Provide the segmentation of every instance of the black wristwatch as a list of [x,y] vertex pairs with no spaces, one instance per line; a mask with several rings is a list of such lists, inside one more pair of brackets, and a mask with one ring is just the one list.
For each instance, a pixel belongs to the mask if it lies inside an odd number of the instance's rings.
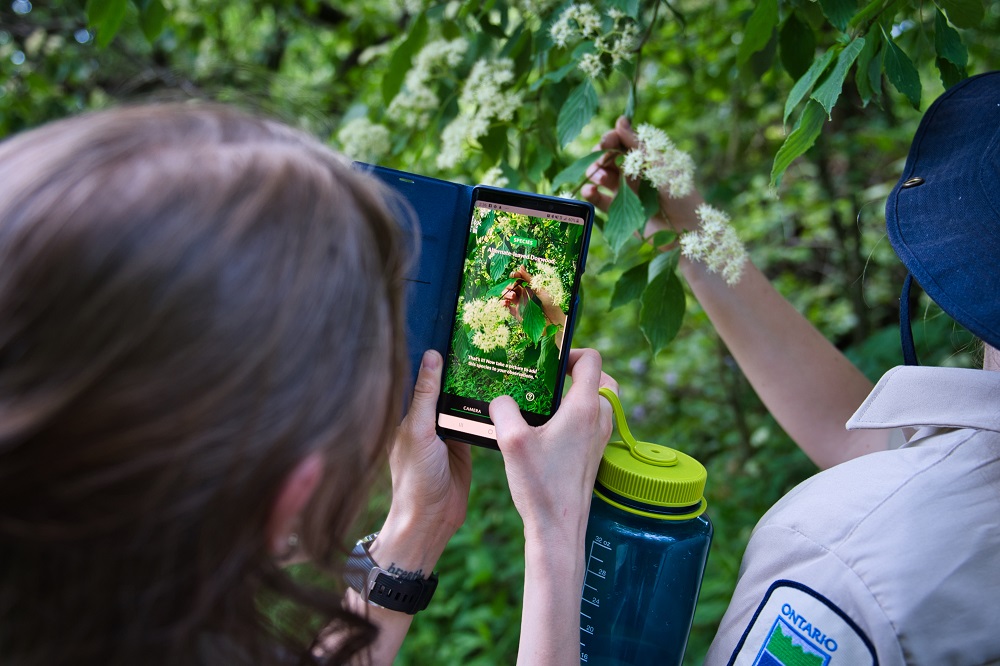
[[404,578],[394,575],[383,569],[370,557],[369,546],[380,533],[376,532],[358,541],[348,559],[344,575],[345,580],[350,587],[358,592],[367,603],[388,609],[413,615],[427,607],[436,589],[438,582],[438,574],[432,574],[428,579],[412,578]]

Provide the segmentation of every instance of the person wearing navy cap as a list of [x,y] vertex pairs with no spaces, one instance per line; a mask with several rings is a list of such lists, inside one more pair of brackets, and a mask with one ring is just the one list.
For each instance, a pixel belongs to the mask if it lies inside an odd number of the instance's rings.
[[[901,179],[888,198],[886,213],[889,240],[909,272],[903,288],[901,325],[905,365],[890,370],[875,387],[747,262],[740,282],[732,287],[700,263],[682,259],[681,267],[692,289],[758,394],[785,430],[823,471],[794,488],[760,520],[747,546],[735,592],[705,662],[712,664],[821,664],[825,666],[919,664],[980,664],[1000,662],[1000,569],[995,560],[1000,550],[1000,193],[1000,71],[970,78],[948,90],[928,109],[917,131]],[[983,370],[917,366],[906,304],[914,280],[947,313],[984,342]],[[583,196],[606,210],[621,178],[612,156],[637,145],[637,138],[624,118],[600,142],[609,152],[591,167]],[[679,200],[660,195],[663,216],[650,221],[653,228],[698,229],[695,209],[702,201],[697,192]]]

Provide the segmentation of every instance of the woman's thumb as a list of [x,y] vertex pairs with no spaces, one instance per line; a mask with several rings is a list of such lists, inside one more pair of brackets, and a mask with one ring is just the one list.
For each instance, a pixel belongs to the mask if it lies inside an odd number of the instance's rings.
[[442,359],[441,355],[435,350],[427,350],[423,355],[412,397],[409,413],[419,417],[428,417],[432,423],[434,419],[433,414],[436,406],[440,390]]

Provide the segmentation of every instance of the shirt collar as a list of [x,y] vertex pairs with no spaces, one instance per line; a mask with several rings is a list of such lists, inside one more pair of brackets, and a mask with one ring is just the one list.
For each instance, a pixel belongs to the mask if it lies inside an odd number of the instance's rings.
[[847,423],[847,429],[874,429],[908,427],[970,428],[1000,432],[1000,372],[971,369],[910,366],[901,366],[892,369],[884,375],[864,402]]

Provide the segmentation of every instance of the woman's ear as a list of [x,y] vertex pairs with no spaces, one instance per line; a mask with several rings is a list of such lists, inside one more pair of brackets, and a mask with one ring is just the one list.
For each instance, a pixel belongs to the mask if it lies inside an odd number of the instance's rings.
[[323,456],[317,452],[311,454],[296,465],[284,481],[272,508],[265,535],[273,555],[279,556],[287,553],[289,541],[301,514],[306,505],[312,497],[323,475]]

